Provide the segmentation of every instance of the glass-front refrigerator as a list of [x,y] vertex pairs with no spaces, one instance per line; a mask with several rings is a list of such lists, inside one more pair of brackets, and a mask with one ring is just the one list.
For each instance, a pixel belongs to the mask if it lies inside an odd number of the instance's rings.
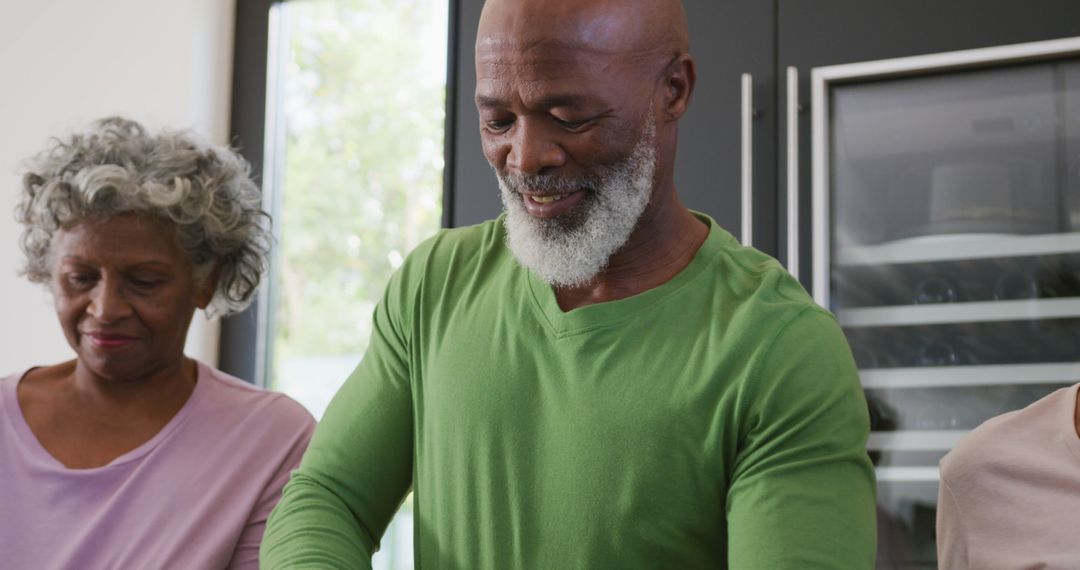
[[940,459],[968,433],[990,417],[1022,408],[1059,388],[1080,381],[1080,38],[817,68],[812,72],[813,130],[813,293],[817,302],[835,312],[855,355],[873,421],[869,447],[879,482],[879,565],[888,568],[936,568],[934,532]]

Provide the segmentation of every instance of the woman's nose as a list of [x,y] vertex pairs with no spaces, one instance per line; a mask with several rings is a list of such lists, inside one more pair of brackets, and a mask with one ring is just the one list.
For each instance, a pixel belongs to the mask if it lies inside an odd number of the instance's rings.
[[91,293],[90,303],[87,309],[88,313],[96,319],[102,322],[114,322],[128,316],[132,313],[132,308],[126,297],[121,285],[116,279],[102,278],[95,286]]

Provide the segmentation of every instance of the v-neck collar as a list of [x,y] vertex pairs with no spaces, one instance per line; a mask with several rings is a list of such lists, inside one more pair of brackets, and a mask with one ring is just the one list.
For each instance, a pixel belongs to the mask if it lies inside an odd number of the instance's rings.
[[18,385],[32,368],[26,370],[7,381],[0,383],[0,389],[4,390],[5,415],[9,418],[16,435],[16,439],[24,451],[32,467],[45,471],[73,474],[91,475],[107,471],[142,458],[158,446],[163,440],[167,438],[185,421],[191,410],[210,388],[210,376],[205,364],[196,360],[197,370],[197,379],[194,389],[182,407],[159,432],[139,446],[115,458],[106,465],[84,469],[67,467],[46,449],[32,432],[18,403],[17,390]]

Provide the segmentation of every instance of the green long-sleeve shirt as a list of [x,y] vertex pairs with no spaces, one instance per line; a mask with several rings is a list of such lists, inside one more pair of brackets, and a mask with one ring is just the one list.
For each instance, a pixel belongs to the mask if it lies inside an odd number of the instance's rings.
[[502,219],[442,233],[417,249],[393,278],[374,315],[374,335],[364,359],[334,399],[269,522],[262,550],[264,568],[366,568],[390,519],[411,487],[414,491],[415,561],[418,568],[512,569],[629,568],[871,569],[875,551],[874,478],[865,449],[869,420],[851,356],[834,318],[816,305],[774,259],[738,243],[710,219],[699,216],[711,226],[708,238],[688,267],[664,285],[629,298],[561,312],[551,288],[517,264],[505,246]]

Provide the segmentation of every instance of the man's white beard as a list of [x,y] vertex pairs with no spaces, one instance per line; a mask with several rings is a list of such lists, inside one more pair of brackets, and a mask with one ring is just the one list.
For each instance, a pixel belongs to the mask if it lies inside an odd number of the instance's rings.
[[[649,115],[641,138],[629,156],[602,175],[569,179],[545,175],[497,174],[506,217],[507,244],[520,264],[536,273],[542,279],[555,287],[573,287],[588,284],[606,267],[611,257],[627,243],[650,199],[656,165],[655,126]],[[534,217],[527,212],[520,191],[550,194],[572,193],[583,188],[590,189],[573,211],[556,218],[544,219]]]

